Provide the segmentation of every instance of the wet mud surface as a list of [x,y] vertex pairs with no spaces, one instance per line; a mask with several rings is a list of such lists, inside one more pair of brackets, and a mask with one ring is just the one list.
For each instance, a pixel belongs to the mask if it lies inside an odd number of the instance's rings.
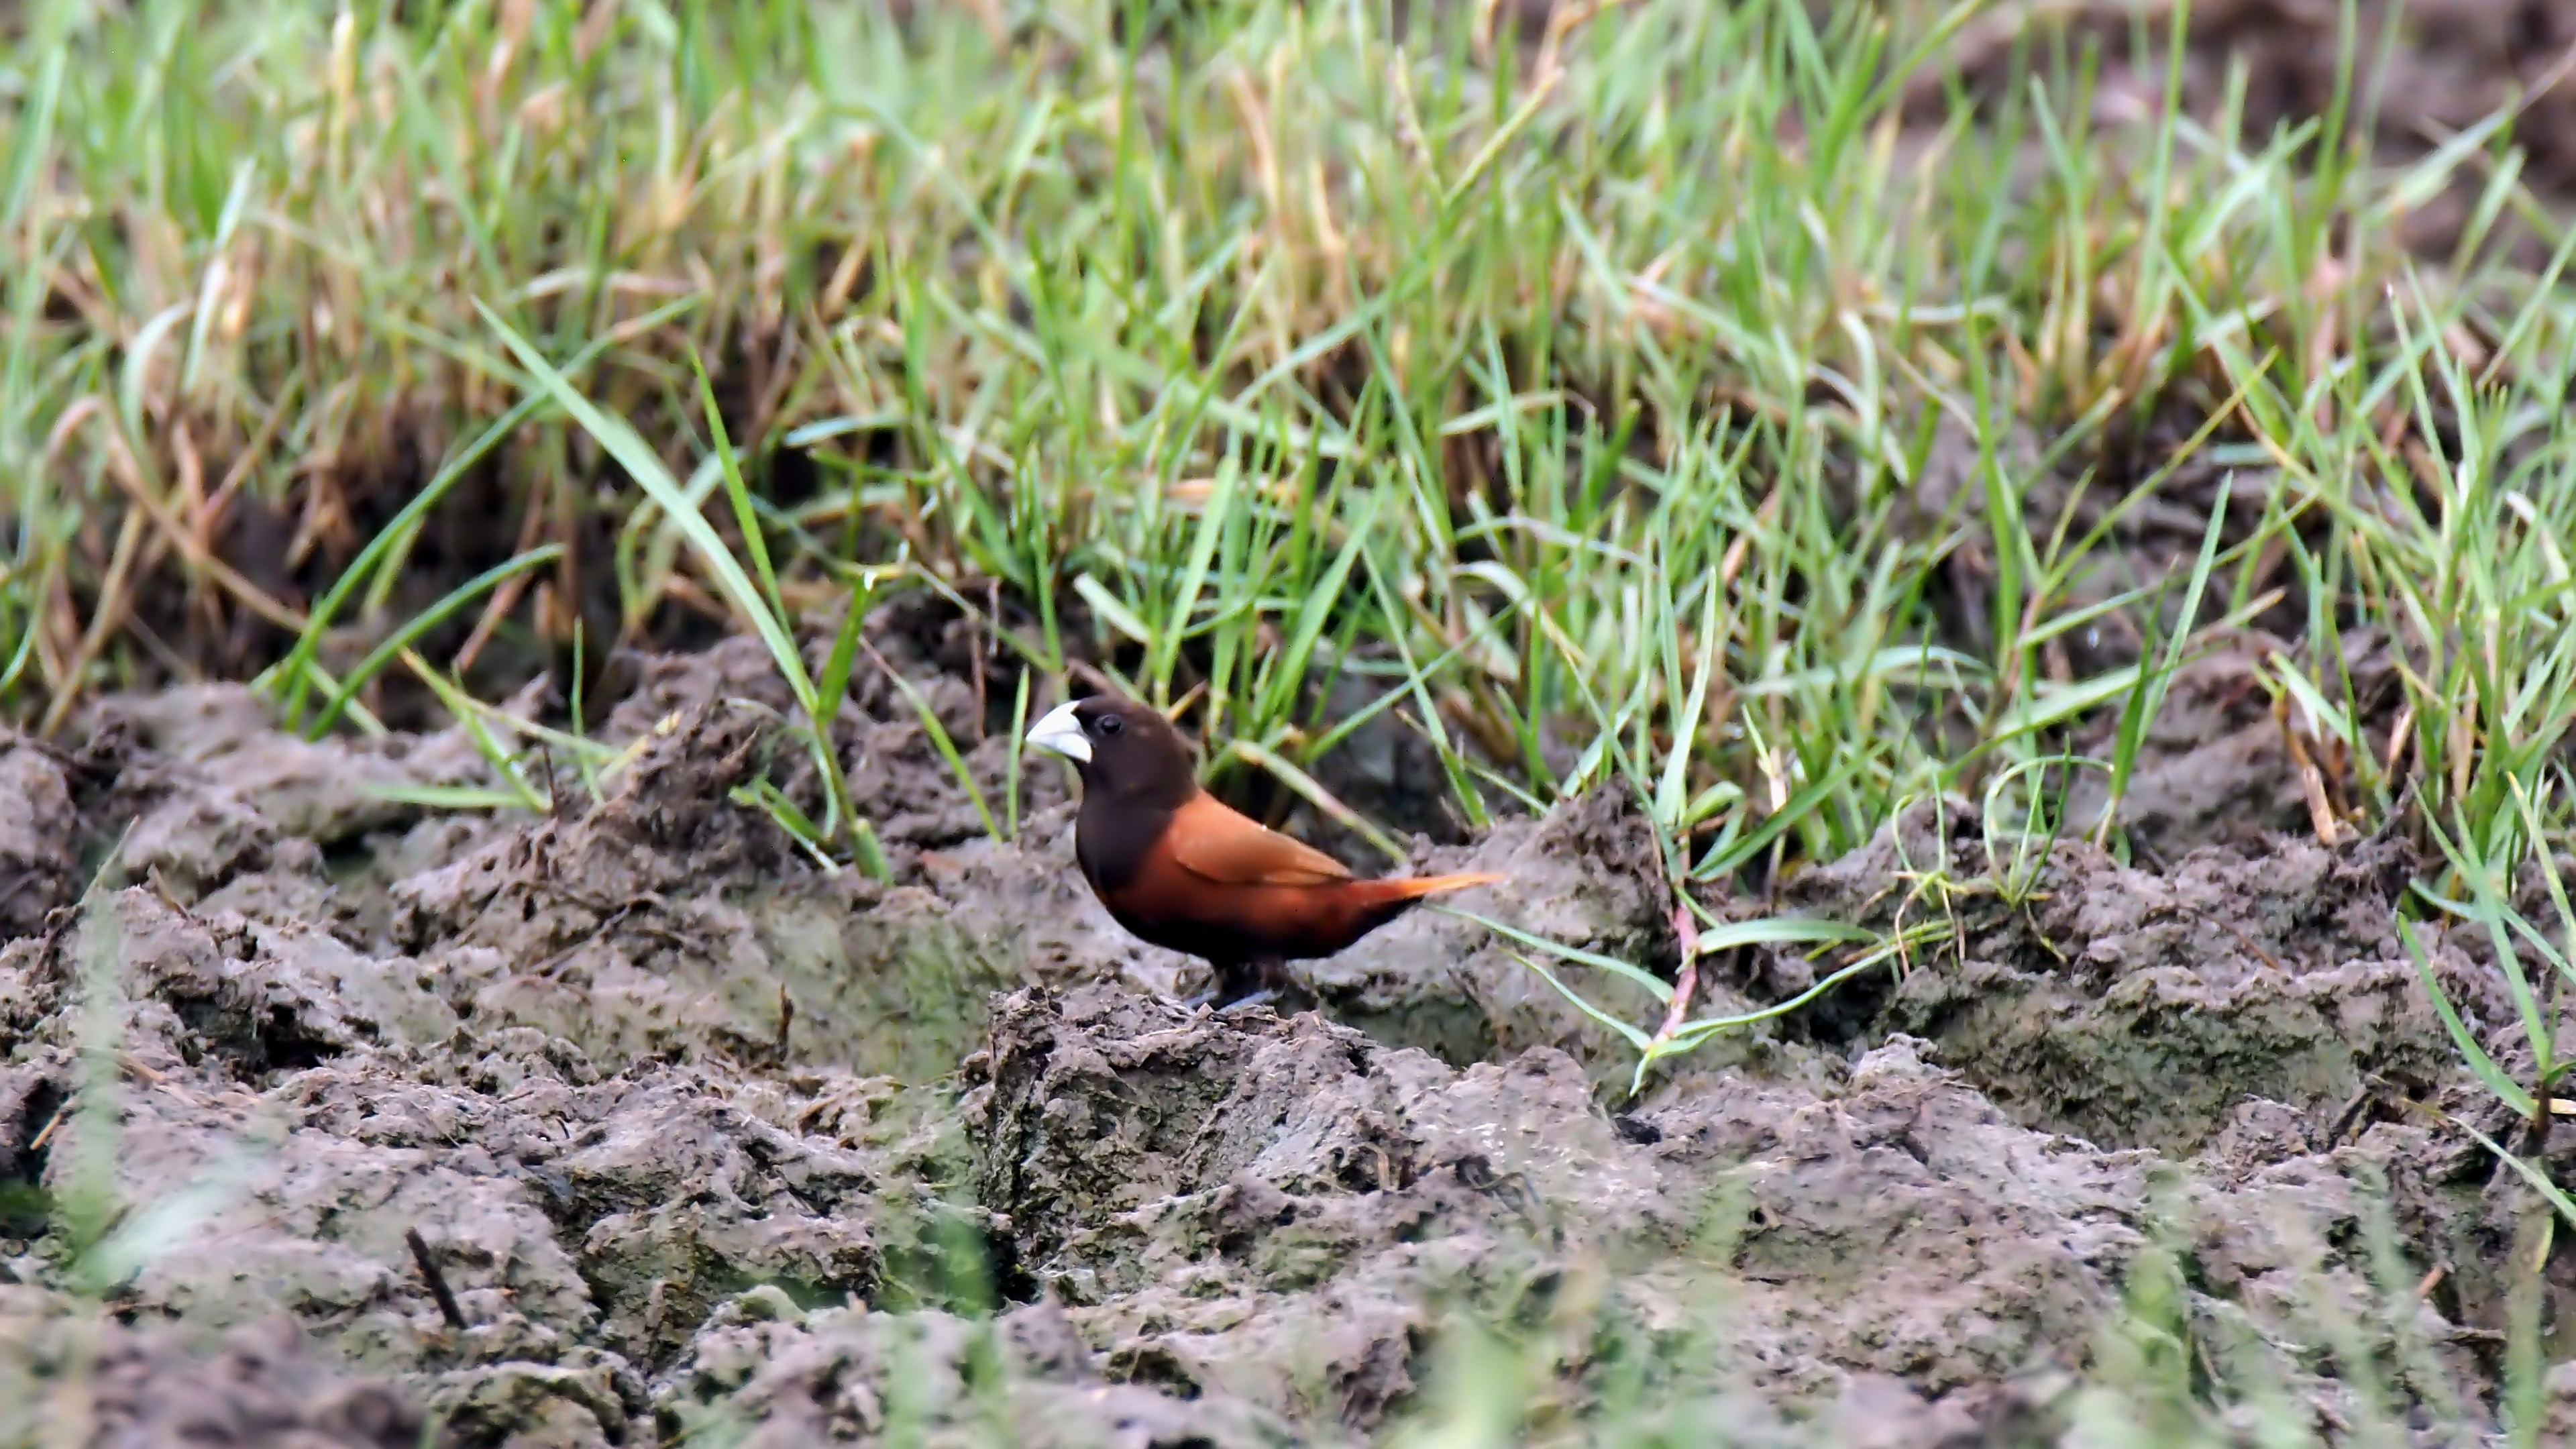
[[[1423,911],[1308,972],[1319,1013],[1185,1009],[1201,968],[1126,940],[1073,870],[1065,780],[1031,774],[1017,842],[992,842],[900,701],[861,697],[837,739],[883,824],[892,880],[821,872],[730,789],[794,762],[730,696],[761,691],[754,653],[736,645],[655,662],[606,733],[639,749],[594,799],[566,770],[560,810],[488,816],[393,804],[385,789],[486,779],[462,734],[308,743],[276,732],[255,697],[214,686],[105,704],[79,746],[0,743],[0,1343],[0,1402],[78,1392],[104,1443],[453,1444],[949,1442],[1256,1445],[1370,1440],[1425,1404],[1460,1323],[1508,1333],[1544,1430],[1564,1434],[1641,1403],[1676,1436],[1722,1426],[1744,1444],[2055,1444],[2143,1273],[2177,1262],[2183,1315],[2199,1342],[2246,1345],[2323,1429],[2361,1416],[2329,1352],[2328,1307],[2412,1297],[2392,1328],[2440,1380],[2398,1389],[2490,1416],[2526,1195],[2426,1102],[2506,1133],[2463,1074],[2389,922],[2413,862],[2402,843],[2166,824],[2161,865],[2063,843],[2032,866],[1963,804],[1917,810],[1854,856],[1788,878],[1768,907],[1894,930],[1937,920],[1906,959],[1789,1017],[1721,1039],[1626,1094],[1633,1054],[1470,920]],[[1635,808],[1600,795],[1414,861],[1510,874],[1460,908],[1669,973],[1672,905]],[[1702,1010],[1776,1001],[1831,964],[1754,950],[1708,963]],[[2297,788],[2281,755],[2203,739],[2203,782],[2276,801]],[[2490,963],[2440,941],[2434,967],[2482,1033],[2513,1021]],[[1604,1008],[1651,1024],[1645,992],[1576,971]],[[972,691],[929,672],[920,686],[974,740]],[[998,735],[968,753],[988,799],[1007,783]]]

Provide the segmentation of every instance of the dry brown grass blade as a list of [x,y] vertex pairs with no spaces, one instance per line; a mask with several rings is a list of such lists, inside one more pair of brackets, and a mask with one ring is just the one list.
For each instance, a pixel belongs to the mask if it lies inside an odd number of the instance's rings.
[[1681,958],[1667,1014],[1654,1038],[1658,1044],[1670,1041],[1687,1023],[1698,980],[1699,939],[1695,919],[1689,904],[1683,901],[1674,907],[1671,920],[1680,948]]
[[[106,473],[129,503],[86,625],[74,626],[79,637],[68,655],[41,647],[38,655],[52,692],[37,726],[48,737],[67,719],[85,691],[85,677],[129,619],[138,568],[168,549],[180,554],[196,583],[210,581],[271,622],[295,632],[304,628],[304,616],[270,595],[214,555],[200,523],[179,517],[151,490],[106,401],[93,393],[68,407],[50,432],[44,456],[48,463],[80,432],[96,422],[104,440]],[[71,611],[68,579],[58,579],[55,595],[58,611]],[[194,473],[193,452],[182,451],[183,470]],[[155,531],[145,553],[146,525]]]
[[131,604],[133,565],[144,536],[144,515],[130,509],[121,524],[111,560],[89,622],[70,658],[62,683],[55,691],[38,725],[39,738],[52,738],[84,693],[84,680],[112,634],[120,628]]
[[127,498],[183,557],[189,567],[199,570],[248,609],[281,628],[300,633],[307,626],[305,614],[280,601],[202,546],[191,528],[173,514],[146,485],[121,437],[111,432],[108,441],[110,464],[107,472]]
[[2274,702],[2273,713],[2297,777],[2313,831],[2320,844],[2331,847],[2338,843],[2341,831],[2324,779],[2303,737],[2303,733],[2292,720],[2289,699],[2285,693]]

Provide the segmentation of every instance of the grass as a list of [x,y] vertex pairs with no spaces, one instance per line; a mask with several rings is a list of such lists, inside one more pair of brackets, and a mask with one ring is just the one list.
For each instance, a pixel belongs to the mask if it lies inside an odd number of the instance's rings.
[[[2132,851],[2123,816],[2182,671],[2224,659],[2275,706],[2317,836],[2409,833],[2431,862],[2410,916],[2485,930],[2515,986],[2534,1080],[2515,1081],[2462,1024],[2465,1056],[2517,1116],[2547,1116],[2565,935],[2515,914],[2513,872],[2550,865],[2571,834],[2565,736],[2576,714],[2567,229],[2526,182],[2510,110],[2404,161],[2374,149],[2372,71],[2348,60],[2321,115],[2258,127],[2239,71],[2200,116],[2100,129],[2102,67],[2132,58],[2031,26],[1972,77],[1947,60],[1994,6],[1642,0],[1528,36],[1467,6],[1400,36],[1375,4],[934,6],[906,27],[875,8],[736,3],[351,7],[36,6],[1,50],[0,714],[57,735],[101,692],[211,675],[259,678],[295,727],[377,733],[408,698],[467,722],[495,781],[428,804],[545,806],[559,758],[597,791],[623,761],[571,720],[522,719],[487,703],[544,666],[573,684],[615,647],[749,630],[775,659],[820,794],[746,790],[826,868],[887,869],[830,738],[885,597],[930,590],[975,620],[1005,662],[1013,732],[1078,669],[1190,718],[1219,786],[1269,781],[1395,861],[1406,847],[1336,791],[1341,751],[1387,717],[1425,740],[1464,826],[1608,786],[1649,812],[1693,942],[1660,1022],[1617,1022],[1647,1069],[1752,1016],[1692,1014],[1701,957],[1747,942],[1837,952],[1827,983],[1902,955],[1913,939],[1849,942],[1759,909],[1772,880],[1855,847],[1915,801],[1977,809],[2018,892],[2058,838]],[[924,700],[897,680],[993,835],[1017,833],[1020,767],[992,800]],[[2449,188],[2468,202],[2448,255],[2405,251],[2393,226]],[[1586,1010],[1585,976],[1636,967],[1517,941]],[[2393,689],[2356,676],[2380,649]]]
[[[808,717],[847,673],[808,675],[795,622],[889,587],[947,590],[1047,678],[1082,660],[1205,728],[1212,774],[1267,771],[1304,793],[1360,720],[1325,711],[1330,685],[1351,678],[1435,745],[1467,823],[1625,778],[1650,803],[1685,879],[1735,880],[1849,849],[1907,800],[2001,781],[2005,808],[2095,770],[2125,791],[2146,725],[2185,654],[2258,622],[2290,642],[2252,664],[2257,685],[2294,703],[2338,822],[2506,818],[2514,772],[2553,755],[2572,693],[2559,460],[2566,304],[2478,242],[2507,220],[2551,231],[2490,134],[2395,172],[2375,169],[2338,114],[2263,138],[2235,119],[2094,136],[2078,67],[1950,93],[1947,123],[1899,126],[1972,6],[1810,20],[1797,5],[1635,5],[1532,46],[1451,26],[1396,42],[1359,7],[1227,6],[1144,51],[1113,39],[1116,5],[1054,9],[1000,52],[967,16],[912,35],[859,10],[458,9],[407,20],[250,3],[189,26],[164,7],[115,23],[56,8],[72,62],[16,68],[9,222],[21,240],[5,453],[13,554],[0,581],[14,709],[56,730],[98,690],[206,668],[212,628],[265,637],[289,715],[318,730],[374,699],[405,647],[434,642],[466,678],[500,638],[517,660],[562,661],[600,602],[593,654],[707,617],[761,633]],[[2431,273],[2384,238],[2388,218],[2475,163],[2488,173],[2458,271]],[[2394,718],[2353,697],[2334,645],[2373,624],[2399,632],[2406,700]],[[256,514],[285,558],[265,583],[222,561],[227,520]],[[2188,542],[2149,520],[2215,469],[2231,485]],[[505,521],[424,560],[436,517],[470,495]],[[2069,755],[2089,723],[2118,719],[2104,756]]]

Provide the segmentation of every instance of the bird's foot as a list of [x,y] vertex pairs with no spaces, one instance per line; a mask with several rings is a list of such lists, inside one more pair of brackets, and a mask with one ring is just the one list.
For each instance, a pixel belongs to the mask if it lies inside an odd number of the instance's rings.
[[1181,1003],[1189,1011],[1206,1006],[1223,1015],[1266,1005],[1285,1017],[1314,1004],[1311,995],[1281,962],[1228,963],[1217,967],[1211,989]]
[[1180,1004],[1185,1010],[1195,1010],[1205,1007],[1221,1012],[1230,1012],[1275,1002],[1280,994],[1273,988],[1264,988],[1232,1000],[1224,1000],[1226,993],[1221,989],[1213,989],[1182,1000]]

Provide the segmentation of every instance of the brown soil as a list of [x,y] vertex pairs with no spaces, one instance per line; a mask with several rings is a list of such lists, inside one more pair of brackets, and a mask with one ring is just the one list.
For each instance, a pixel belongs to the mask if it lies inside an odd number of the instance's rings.
[[[1724,1039],[1625,1100],[1629,1052],[1467,921],[1424,912],[1310,973],[1323,1015],[1183,1010],[1200,968],[1124,939],[1073,871],[1063,780],[1033,774],[1020,843],[989,842],[896,699],[854,704],[840,739],[888,838],[894,882],[823,875],[727,793],[774,756],[754,717],[717,701],[762,686],[748,645],[655,662],[609,732],[651,743],[597,805],[569,779],[562,814],[486,819],[386,804],[370,784],[474,781],[483,766],[458,734],[310,745],[275,733],[246,693],[211,687],[107,704],[81,749],[0,745],[7,915],[0,917],[0,1177],[74,1215],[108,1181],[122,1213],[86,1258],[35,1209],[0,1212],[0,1379],[94,1360],[93,1403],[119,1442],[411,1443],[429,1420],[455,1445],[665,1443],[722,1429],[778,1446],[1010,1424],[1019,1442],[1237,1445],[1365,1439],[1419,1406],[1455,1323],[1520,1325],[1540,1398],[1570,1425],[1638,1394],[1679,1431],[1721,1422],[1749,1443],[2054,1443],[2144,1267],[2182,1261],[2186,1320],[2207,1343],[2252,1342],[2320,1425],[2360,1413],[2321,1338],[2317,1305],[2443,1269],[2399,1333],[2433,1369],[2401,1394],[2491,1415],[2509,1254],[2530,1203],[2474,1143],[2402,1104],[2429,1099],[2505,1132],[2462,1076],[2388,928],[2404,847],[2218,832],[2155,870],[2063,846],[2018,901],[1969,889],[1938,905],[1903,886],[1933,870],[1990,881],[1998,841],[1964,808],[1912,815],[1863,852],[1783,885],[1786,907],[1880,925],[1946,911],[1949,939],[1781,1024]],[[1599,796],[1417,861],[1506,870],[1515,885],[1463,903],[1559,940],[1670,967],[1669,909],[1635,811]],[[1705,1002],[1772,1000],[1812,967],[1757,955],[1712,973]],[[2449,989],[2484,1024],[2510,1021],[2491,968],[2445,945]],[[2278,801],[2290,777],[2220,739],[2197,768]],[[972,738],[968,686],[928,672],[921,687]],[[2576,1254],[2552,1260],[2556,1322],[2576,1303]],[[1646,999],[1588,979],[1603,1004],[1645,1021]],[[997,739],[970,756],[997,799],[1004,759]],[[458,1312],[451,1324],[406,1235],[415,1232]]]

